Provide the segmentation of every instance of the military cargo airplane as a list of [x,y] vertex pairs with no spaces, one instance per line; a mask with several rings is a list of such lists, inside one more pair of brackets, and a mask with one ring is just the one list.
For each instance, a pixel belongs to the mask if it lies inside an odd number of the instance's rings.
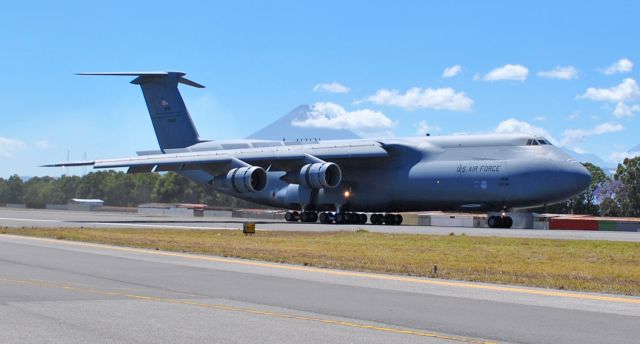
[[[157,152],[141,152],[135,157],[58,163],[44,166],[92,166],[97,169],[126,167],[128,173],[173,171],[202,184],[209,184],[222,193],[257,203],[287,209],[285,220],[292,221],[334,223],[365,223],[399,225],[403,219],[398,212],[436,210],[496,211],[504,213],[511,209],[536,207],[562,201],[585,190],[591,182],[590,173],[580,164],[542,137],[521,134],[507,135],[469,135],[374,139],[282,141],[244,139],[213,141],[200,138],[178,89],[178,83],[199,88],[205,87],[188,79],[183,72],[118,72],[114,73],[81,73],[81,75],[110,75],[136,77],[131,83],[141,87],[160,148]],[[514,223],[510,217],[503,215],[488,217],[488,226],[508,228]],[[368,220],[366,213],[373,213]]]

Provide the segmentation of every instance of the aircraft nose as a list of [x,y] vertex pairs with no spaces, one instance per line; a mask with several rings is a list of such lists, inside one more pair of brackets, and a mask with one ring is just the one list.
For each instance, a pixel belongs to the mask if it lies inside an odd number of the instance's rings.
[[583,165],[578,163],[574,163],[574,165],[571,171],[572,177],[576,186],[576,188],[579,192],[583,191],[588,188],[591,183],[592,178],[591,174]]

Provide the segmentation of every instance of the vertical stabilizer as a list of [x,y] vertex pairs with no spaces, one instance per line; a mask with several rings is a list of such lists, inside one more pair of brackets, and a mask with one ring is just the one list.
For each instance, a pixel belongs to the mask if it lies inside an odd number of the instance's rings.
[[118,72],[116,73],[80,73],[80,75],[105,75],[128,76],[137,76],[131,83],[140,85],[143,93],[159,145],[162,150],[187,147],[200,142],[198,133],[178,89],[178,82],[194,87],[203,88],[204,86],[184,78],[185,73],[179,72]]

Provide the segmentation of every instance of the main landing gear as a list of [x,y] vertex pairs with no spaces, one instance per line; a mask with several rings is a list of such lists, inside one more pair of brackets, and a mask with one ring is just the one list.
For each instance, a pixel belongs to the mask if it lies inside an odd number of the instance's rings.
[[487,221],[489,227],[492,228],[510,228],[513,224],[513,220],[511,217],[507,216],[490,216]]
[[371,217],[371,223],[376,225],[380,225],[384,224],[389,225],[399,225],[403,222],[403,218],[402,215],[398,214],[372,214]]
[[291,212],[286,212],[285,215],[285,220],[288,222],[295,222],[299,221],[307,223],[312,223],[317,221],[318,219],[318,214],[315,212],[310,211],[306,211],[300,212],[295,211]]
[[[319,214],[312,211],[305,211],[301,212],[293,211],[289,211],[285,213],[285,220],[288,222],[295,222],[300,221],[306,223],[314,223],[319,221],[324,224],[366,224],[368,219],[366,214],[362,213],[348,212],[340,212],[336,213],[330,212],[323,212]],[[372,214],[370,219],[371,224],[378,225],[386,224],[387,225],[400,225],[403,220],[402,216],[399,214]]]

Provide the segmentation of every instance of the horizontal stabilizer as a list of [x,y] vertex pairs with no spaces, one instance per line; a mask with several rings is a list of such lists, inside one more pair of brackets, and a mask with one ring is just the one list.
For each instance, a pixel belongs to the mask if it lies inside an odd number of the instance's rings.
[[180,72],[176,72],[158,71],[156,72],[97,72],[77,73],[77,75],[102,76],[133,76],[138,77],[130,83],[136,84],[140,84],[149,79],[157,78],[166,77],[170,75],[174,75],[178,77],[177,82],[190,86],[198,88],[205,88],[205,86],[183,77],[187,73]]

